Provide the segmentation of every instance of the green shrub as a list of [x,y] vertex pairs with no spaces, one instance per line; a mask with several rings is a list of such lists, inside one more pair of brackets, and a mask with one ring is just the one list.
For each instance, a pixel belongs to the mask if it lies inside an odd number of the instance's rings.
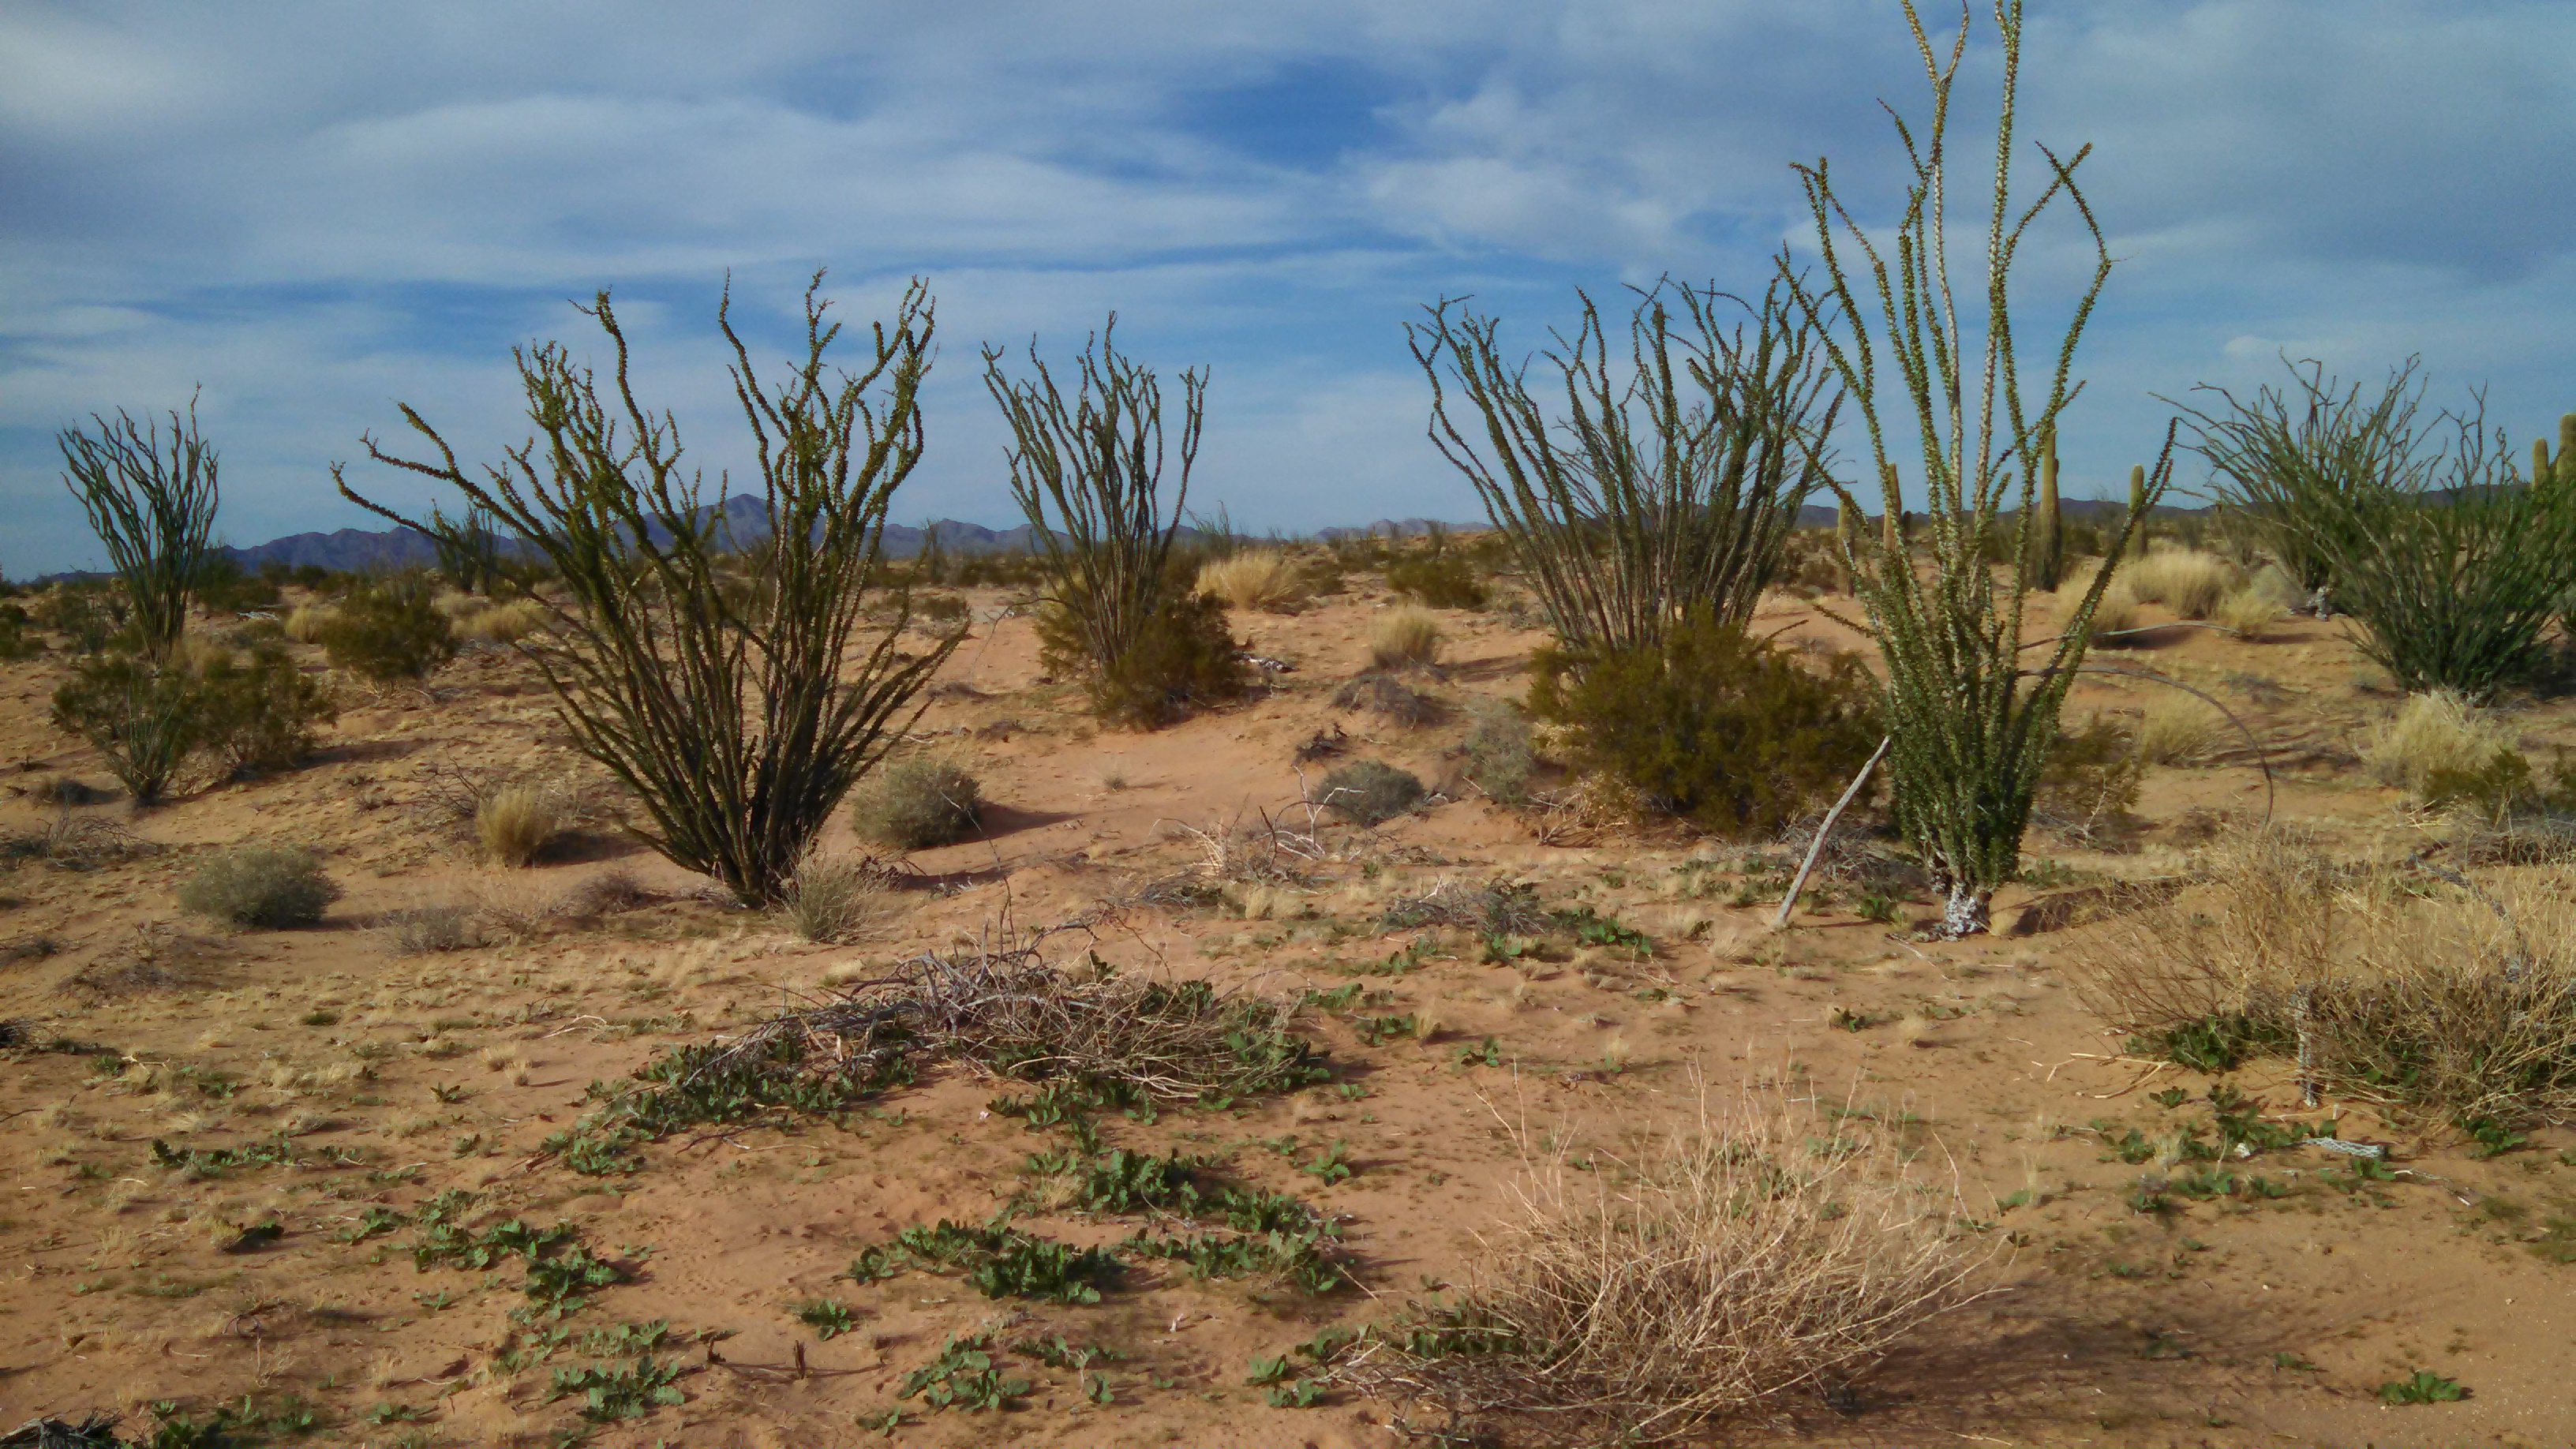
[[257,773],[290,767],[310,755],[316,743],[318,727],[337,718],[337,705],[327,685],[303,673],[280,643],[264,638],[254,639],[243,658],[226,652],[207,663],[199,682],[204,743],[218,753],[234,773]]
[[182,667],[119,653],[94,655],[79,662],[53,696],[52,722],[57,729],[79,736],[100,752],[107,766],[141,807],[158,803],[202,737],[206,722],[203,696],[196,677]]
[[42,627],[65,635],[74,652],[85,655],[98,654],[128,635],[132,621],[132,608],[121,593],[98,583],[58,586],[40,601],[33,618]]
[[31,616],[24,607],[13,602],[0,605],[0,660],[17,660],[31,657],[42,651],[43,643],[33,632]]
[[239,614],[276,608],[282,600],[278,581],[264,572],[256,574],[245,571],[233,558],[211,555],[200,568],[195,585],[196,602],[211,614]]
[[308,851],[289,848],[245,846],[228,849],[212,857],[178,890],[179,903],[187,910],[242,926],[274,928],[317,923],[327,905],[340,896],[340,890],[323,873],[318,859]]
[[[1085,686],[1095,713],[1108,722],[1140,729],[1157,728],[1183,719],[1193,707],[1234,701],[1250,692],[1253,676],[1228,628],[1224,603],[1213,597],[1176,586],[1136,639],[1109,666],[1091,671]],[[1049,669],[1081,671],[1088,667],[1076,635],[1075,615],[1071,611],[1050,609],[1038,616],[1038,634]]]
[[332,620],[324,628],[320,639],[332,664],[377,684],[423,680],[455,655],[451,620],[434,606],[432,586],[425,575],[409,574],[389,578],[358,581],[349,591]]
[[1717,832],[1776,832],[1820,798],[1837,794],[1872,752],[1881,734],[1874,682],[1855,657],[1836,656],[1821,675],[1802,668],[1781,652],[1703,614],[1675,628],[1663,647],[1609,651],[1590,657],[1552,648],[1540,651],[1533,664],[1532,714],[1567,727],[1577,765],[1613,776],[1640,792],[1650,804]]
[[903,850],[932,848],[964,840],[976,830],[982,806],[976,779],[951,761],[916,757],[885,764],[852,792],[852,827],[861,838]]
[[1473,708],[1473,721],[1465,742],[1467,778],[1498,803],[1515,804],[1525,801],[1535,762],[1530,726],[1522,712],[1506,701],[1482,701]]
[[1426,793],[1423,783],[1413,774],[1378,760],[1360,760],[1333,770],[1324,778],[1321,802],[1355,824],[1374,826],[1408,812],[1420,803]]
[[1400,559],[1387,567],[1385,576],[1389,588],[1434,608],[1480,609],[1488,602],[1489,592],[1465,559],[1436,545],[1429,552]]

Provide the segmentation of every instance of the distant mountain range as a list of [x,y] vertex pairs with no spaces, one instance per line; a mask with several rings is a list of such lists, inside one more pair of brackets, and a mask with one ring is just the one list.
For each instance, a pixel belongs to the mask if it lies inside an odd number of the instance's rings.
[[[349,529],[294,534],[249,547],[223,547],[217,551],[252,570],[271,561],[291,567],[313,565],[336,571],[388,570],[435,564],[436,554],[429,536],[404,527],[375,530]],[[1033,532],[1027,524],[999,531],[975,523],[944,519],[919,527],[888,523],[883,532],[883,548],[888,557],[907,558],[917,556],[934,537],[940,550],[956,555],[1022,552],[1030,547]],[[748,543],[766,535],[767,525],[762,499],[743,493],[724,500],[725,523],[735,538]],[[1364,527],[1324,529],[1316,536],[1328,541],[1367,536],[1418,537],[1434,525],[1429,520],[1412,518],[1380,521]],[[1187,540],[1201,536],[1198,530],[1184,527],[1180,535]],[[1485,526],[1478,523],[1445,525],[1460,530]],[[504,549],[516,549],[517,543],[505,540]]]
[[[251,570],[272,561],[289,567],[312,565],[335,571],[383,571],[435,564],[436,552],[427,535],[405,528],[295,533],[250,547],[222,546],[216,551]],[[883,533],[883,548],[889,557],[908,558],[918,555],[933,537],[942,551],[957,555],[1017,552],[1028,550],[1033,533],[1027,524],[1001,531],[964,521],[941,519],[922,527],[888,524]],[[1378,521],[1365,526],[1324,528],[1312,537],[1328,542],[1365,537],[1416,537],[1436,526],[1464,532],[1488,526],[1482,521],[1441,524],[1418,518]],[[766,535],[765,509],[759,497],[743,493],[726,499],[721,507],[735,538],[748,542]],[[2124,504],[2069,499],[2063,507],[2070,520],[2117,514]],[[1799,526],[1828,528],[1836,521],[1834,508],[1811,503],[1800,508]],[[41,577],[35,583],[93,576],[84,570]],[[2158,515],[2191,514],[2207,510],[2159,507]],[[1202,536],[1198,530],[1184,527],[1180,535],[1190,540]],[[520,547],[514,540],[504,540],[505,551]]]

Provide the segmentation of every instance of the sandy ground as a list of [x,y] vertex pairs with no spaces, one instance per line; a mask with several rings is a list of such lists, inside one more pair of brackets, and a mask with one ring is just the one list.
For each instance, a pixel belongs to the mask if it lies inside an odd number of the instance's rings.
[[[588,1084],[774,1011],[794,993],[990,926],[1064,921],[1198,858],[1181,825],[1212,831],[1299,800],[1295,746],[1338,725],[1351,749],[1454,783],[1467,699],[1518,694],[1535,636],[1487,614],[1448,613],[1447,718],[1412,730],[1330,706],[1385,596],[1362,581],[1294,616],[1238,615],[1254,651],[1295,665],[1258,701],[1150,735],[1098,730],[1039,672],[1027,622],[989,590],[919,733],[970,762],[993,805],[984,840],[915,856],[920,878],[865,941],[815,948],[601,826],[524,872],[486,871],[433,808],[440,769],[560,775],[576,765],[534,672],[502,652],[464,657],[421,696],[358,697],[306,769],[192,791],[154,812],[90,805],[153,849],[82,872],[30,862],[0,876],[0,1010],[32,1044],[66,1038],[113,1055],[17,1048],[1,1070],[0,1424],[98,1409],[312,1406],[311,1443],[799,1444],[883,1442],[870,1425],[901,1409],[893,1440],[934,1444],[1392,1444],[1387,1406],[1337,1390],[1310,1408],[1271,1407],[1245,1370],[1328,1327],[1384,1320],[1432,1285],[1467,1280],[1532,1140],[1635,1144],[1751,1081],[1791,1082],[1954,1163],[1980,1232],[1982,1296],[1921,1332],[1851,1395],[1793,1398],[1724,1435],[1817,1443],[2576,1443],[2576,1270],[2547,1256],[2576,1205],[2576,1135],[2485,1160],[2346,1106],[2344,1132],[2390,1143],[2409,1177],[2353,1184],[2321,1153],[2276,1152],[2251,1165],[2286,1192],[2141,1215],[2108,1138],[2207,1118],[2207,1079],[2124,1061],[2056,965],[2084,927],[1934,944],[1836,903],[1769,932],[1777,888],[1739,846],[1666,829],[1580,828],[1462,798],[1367,833],[1330,829],[1308,884],[1232,908],[1127,908],[1098,928],[1103,959],[1282,994],[1366,984],[1363,1005],[1301,1021],[1333,1053],[1334,1087],[1108,1128],[1119,1145],[1224,1153],[1245,1180],[1300,1193],[1338,1218],[1357,1285],[1323,1297],[1139,1266],[1096,1307],[997,1304],[952,1277],[840,1280],[858,1250],[913,1222],[989,1217],[1044,1140],[985,1107],[994,1085],[953,1069],[889,1095],[844,1129],[813,1121],[659,1143],[633,1176],[582,1176],[530,1154],[583,1111]],[[2184,629],[2100,661],[2162,669],[2217,694],[2275,748],[2278,814],[2371,855],[2421,827],[2353,764],[2357,734],[2387,708],[2339,624],[2293,620],[2260,644]],[[415,1269],[406,1231],[360,1236],[370,1206],[406,1211],[457,1188],[477,1192],[476,1221],[570,1222],[629,1275],[562,1322],[577,1331],[667,1319],[683,1402],[596,1428],[548,1389],[555,1369],[592,1361],[514,1321],[517,1270]],[[2057,888],[2170,874],[2213,823],[2261,817],[2262,775],[2237,761],[2150,772],[2135,849],[2103,855],[2035,831],[2027,849]],[[1551,908],[1587,905],[1650,936],[1651,955],[1586,947],[1493,966],[1463,932],[1384,930],[1385,906],[1440,883],[1528,882]],[[312,845],[346,893],[318,928],[232,934],[183,915],[172,893],[203,851],[243,840]],[[405,906],[484,899],[528,913],[605,871],[629,871],[653,899],[480,950],[400,957],[375,923]],[[33,791],[61,774],[108,785],[96,759],[46,726],[58,656],[0,666],[0,823],[40,827]],[[982,1327],[1033,1391],[1007,1413],[933,1412],[896,1390],[950,1338]],[[1051,1333],[1104,1348],[1109,1402],[1007,1345]],[[159,1163],[151,1146],[256,1146],[284,1132],[299,1160],[195,1174]],[[2465,1402],[2390,1409],[2375,1389],[2423,1367],[2470,1387]],[[1367,1045],[1351,1017],[1432,1011],[1438,1037]],[[1763,612],[1790,640],[1845,641],[1838,628],[1784,596]],[[2148,686],[2091,679],[2073,710],[2140,708]],[[821,1296],[849,1306],[853,1329],[823,1340],[791,1308]],[[2558,703],[2523,717],[2531,744],[2576,738],[2576,708]],[[1083,1244],[1122,1236],[1128,1224],[1039,1217],[1024,1225]],[[2230,1079],[2280,1113],[2296,1102],[2281,1072],[2258,1066]],[[1297,1169],[1337,1141],[1354,1172],[1329,1186]],[[2009,927],[2032,891],[1998,902]]]

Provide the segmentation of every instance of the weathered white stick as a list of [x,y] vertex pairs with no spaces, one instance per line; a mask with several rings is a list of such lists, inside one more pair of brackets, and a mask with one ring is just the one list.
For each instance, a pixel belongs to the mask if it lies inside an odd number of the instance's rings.
[[1859,793],[1875,767],[1885,755],[1893,741],[1891,736],[1884,738],[1821,824],[1780,908],[1773,924],[1775,930],[1786,925],[1827,840],[1842,814]]

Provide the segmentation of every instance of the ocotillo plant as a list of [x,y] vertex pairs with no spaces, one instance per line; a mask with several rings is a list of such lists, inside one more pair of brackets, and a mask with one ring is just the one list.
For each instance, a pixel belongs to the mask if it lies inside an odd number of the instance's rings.
[[1142,639],[1166,601],[1173,541],[1181,522],[1203,427],[1207,373],[1194,369],[1181,374],[1183,416],[1178,443],[1179,480],[1166,513],[1160,489],[1166,462],[1163,398],[1158,376],[1116,351],[1114,316],[1077,358],[1077,390],[1069,401],[1031,342],[1029,355],[1034,377],[1017,382],[1002,369],[1003,349],[985,347],[986,385],[1011,428],[1010,485],[1054,582],[1053,602],[1066,613],[1092,670],[1106,674]]
[[892,495],[924,453],[919,393],[932,356],[933,305],[923,282],[912,283],[857,373],[826,374],[824,354],[841,329],[826,323],[819,271],[805,292],[806,352],[784,384],[766,391],[729,320],[729,287],[717,319],[734,352],[733,387],[751,433],[768,528],[763,588],[727,588],[727,555],[734,541],[720,509],[704,500],[702,474],[683,474],[676,420],[644,410],[628,384],[628,346],[604,289],[587,308],[615,348],[614,390],[605,401],[593,375],[556,342],[514,352],[537,438],[505,453],[507,463],[470,478],[443,437],[407,404],[402,415],[438,453],[435,462],[398,457],[363,439],[372,459],[447,484],[517,533],[561,572],[560,592],[543,595],[557,628],[518,643],[544,672],[575,744],[634,789],[651,821],[636,834],[678,865],[715,876],[747,902],[773,902],[841,799],[918,713],[905,711],[957,642],[952,635],[913,658],[896,647],[910,619],[902,598],[872,643],[855,651]]
[[2039,533],[2038,557],[2033,578],[2034,588],[2054,592],[2064,580],[2065,532],[2059,497],[2059,469],[2055,432],[2052,427],[2043,433],[2037,526]]
[[[1895,821],[1945,894],[1944,932],[1955,937],[1987,930],[1992,890],[2015,875],[2034,792],[2110,572],[2170,478],[2172,436],[2107,549],[2106,563],[2049,640],[2024,640],[2025,604],[2038,576],[2038,535],[2001,518],[2009,500],[2027,520],[2036,501],[2040,444],[2076,392],[2070,376],[2077,342],[2112,267],[2108,248],[2074,175],[2090,148],[2064,159],[2042,146],[2050,180],[2035,200],[2017,201],[2011,189],[2022,8],[2017,0],[1996,0],[2003,77],[1984,279],[1987,309],[1977,345],[1962,332],[1949,272],[1945,149],[1953,80],[1967,43],[1967,19],[1945,61],[1934,49],[1910,0],[1904,10],[1931,86],[1932,111],[1924,132],[1895,121],[1913,174],[1889,256],[1847,209],[1823,162],[1801,168],[1826,282],[1812,284],[1780,262],[1861,418],[1880,480],[1889,533],[1852,558],[1864,627],[1882,653]],[[2061,340],[2038,408],[2026,408],[2008,307],[2008,274],[2028,228],[2062,197],[2094,243],[2097,263]],[[1910,408],[1923,480],[1920,562],[1894,524],[1904,509],[1890,431],[1897,407]],[[1845,260],[1864,263],[1877,305],[1865,311]],[[1882,383],[1882,351],[1897,375]]]
[[[1451,300],[1425,308],[1430,320],[1407,328],[1414,354],[1433,386],[1430,439],[1475,488],[1562,642],[1581,653],[1658,648],[1681,619],[1704,613],[1723,626],[1744,621],[1777,571],[1799,508],[1823,480],[1822,447],[1841,402],[1816,347],[1816,330],[1776,282],[1757,304],[1735,302],[1750,319],[1729,317],[1720,294],[1666,282],[1642,292],[1629,320],[1628,357],[1619,369],[1607,362],[1608,335],[1595,302],[1583,294],[1579,333],[1543,353],[1568,411],[1555,418],[1498,340],[1499,321]],[[1450,410],[1452,387],[1466,402],[1464,431]]]
[[2340,503],[2364,488],[2415,490],[2429,462],[2418,445],[2421,389],[2415,358],[2392,370],[2378,397],[2364,400],[2359,383],[2345,388],[2313,360],[2294,363],[2283,358],[2293,380],[2288,388],[2264,385],[2248,400],[2211,384],[2194,389],[2216,399],[2209,409],[2175,404],[2196,435],[2192,445],[2211,465],[2215,496],[2251,523],[2261,543],[2312,598],[2333,587],[2333,569],[2316,531],[2321,520],[2341,513]]
[[79,502],[108,555],[130,604],[139,651],[154,659],[165,656],[180,637],[206,561],[219,498],[217,453],[200,434],[193,397],[185,421],[173,410],[166,454],[158,422],[139,423],[122,409],[113,423],[94,413],[95,434],[72,427],[56,437],[66,465],[65,486]]

